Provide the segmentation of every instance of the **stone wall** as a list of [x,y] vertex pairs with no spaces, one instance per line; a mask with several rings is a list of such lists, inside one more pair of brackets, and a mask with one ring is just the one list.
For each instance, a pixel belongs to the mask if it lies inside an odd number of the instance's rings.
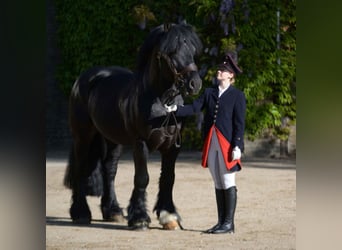
[[[254,141],[250,141],[246,139],[245,140],[245,150],[244,155],[247,157],[258,157],[275,158],[279,158],[280,156],[280,141],[279,139],[269,138],[262,138]],[[289,157],[296,157],[296,126],[292,126],[290,136],[287,142]]]

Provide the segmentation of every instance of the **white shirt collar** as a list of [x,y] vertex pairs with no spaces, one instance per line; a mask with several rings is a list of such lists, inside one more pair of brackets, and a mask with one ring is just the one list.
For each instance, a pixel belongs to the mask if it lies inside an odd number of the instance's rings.
[[219,96],[218,94],[219,97],[229,88],[230,84],[225,88],[220,87],[222,86],[218,86],[219,88]]

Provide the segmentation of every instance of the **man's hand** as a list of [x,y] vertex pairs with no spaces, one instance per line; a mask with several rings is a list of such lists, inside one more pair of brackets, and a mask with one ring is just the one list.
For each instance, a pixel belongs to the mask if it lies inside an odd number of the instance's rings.
[[173,112],[177,110],[177,105],[174,104],[169,106],[166,104],[164,104],[164,106],[166,110],[167,113],[169,113]]
[[241,157],[241,151],[239,147],[237,146],[235,146],[232,152],[232,160],[239,160]]

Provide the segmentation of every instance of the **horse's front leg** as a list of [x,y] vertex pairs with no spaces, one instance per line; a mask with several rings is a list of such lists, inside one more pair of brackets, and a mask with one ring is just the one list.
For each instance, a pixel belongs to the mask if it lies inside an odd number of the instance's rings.
[[173,146],[166,151],[161,152],[162,155],[161,172],[159,184],[159,191],[157,201],[154,210],[157,214],[160,223],[164,229],[173,230],[181,228],[180,221],[181,219],[177,212],[173,202],[173,187],[175,179],[175,164],[177,157],[179,153],[179,148]]
[[114,145],[107,142],[107,148],[105,157],[102,162],[103,172],[103,184],[104,188],[103,193],[101,200],[101,209],[102,215],[104,220],[109,221],[121,222],[124,221],[123,211],[120,207],[116,197],[115,188],[115,179],[117,171],[118,166],[118,162],[122,152],[122,145]]
[[151,220],[147,213],[146,204],[146,189],[149,182],[149,177],[147,167],[147,161],[149,152],[146,143],[143,141],[137,141],[134,147],[134,164],[135,168],[134,183],[134,188],[130,199],[130,203],[127,209],[128,215],[128,226],[132,229],[147,229]]

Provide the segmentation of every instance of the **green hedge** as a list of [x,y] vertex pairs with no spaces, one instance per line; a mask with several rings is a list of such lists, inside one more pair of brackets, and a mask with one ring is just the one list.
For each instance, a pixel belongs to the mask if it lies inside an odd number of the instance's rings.
[[99,65],[118,65],[130,68],[134,67],[137,51],[143,39],[146,35],[147,31],[138,29],[132,16],[132,10],[138,1],[127,0],[123,1],[108,0],[104,1],[76,0],[56,0],[59,44],[61,50],[62,62],[59,66],[57,78],[60,86],[66,95],[68,95],[72,85],[75,80],[82,71],[92,66]]
[[[182,0],[170,1],[162,0],[158,1],[146,0],[142,1],[130,0],[123,1],[111,0],[90,1],[86,0],[56,0],[59,44],[62,60],[58,68],[57,78],[60,86],[67,96],[70,91],[71,87],[77,77],[83,70],[96,65],[118,65],[134,69],[137,52],[150,28],[165,22],[177,22],[183,18],[195,27],[204,45],[204,52],[197,63],[205,73],[203,79],[204,87],[211,85],[215,72],[214,66],[219,62],[224,52],[234,49],[239,49],[239,64],[245,73],[238,77],[235,85],[245,92],[247,100],[246,131],[248,138],[252,140],[261,136],[265,131],[285,141],[289,135],[288,129],[296,120],[296,18],[295,14],[296,4],[294,0],[236,0],[228,13],[222,12],[221,3],[231,4],[232,0]],[[200,131],[196,131],[195,124],[190,122],[183,131],[185,139],[183,145],[196,148],[201,144]],[[277,10],[280,14],[279,27],[277,23]],[[280,43],[276,41],[276,33],[280,34]]]

